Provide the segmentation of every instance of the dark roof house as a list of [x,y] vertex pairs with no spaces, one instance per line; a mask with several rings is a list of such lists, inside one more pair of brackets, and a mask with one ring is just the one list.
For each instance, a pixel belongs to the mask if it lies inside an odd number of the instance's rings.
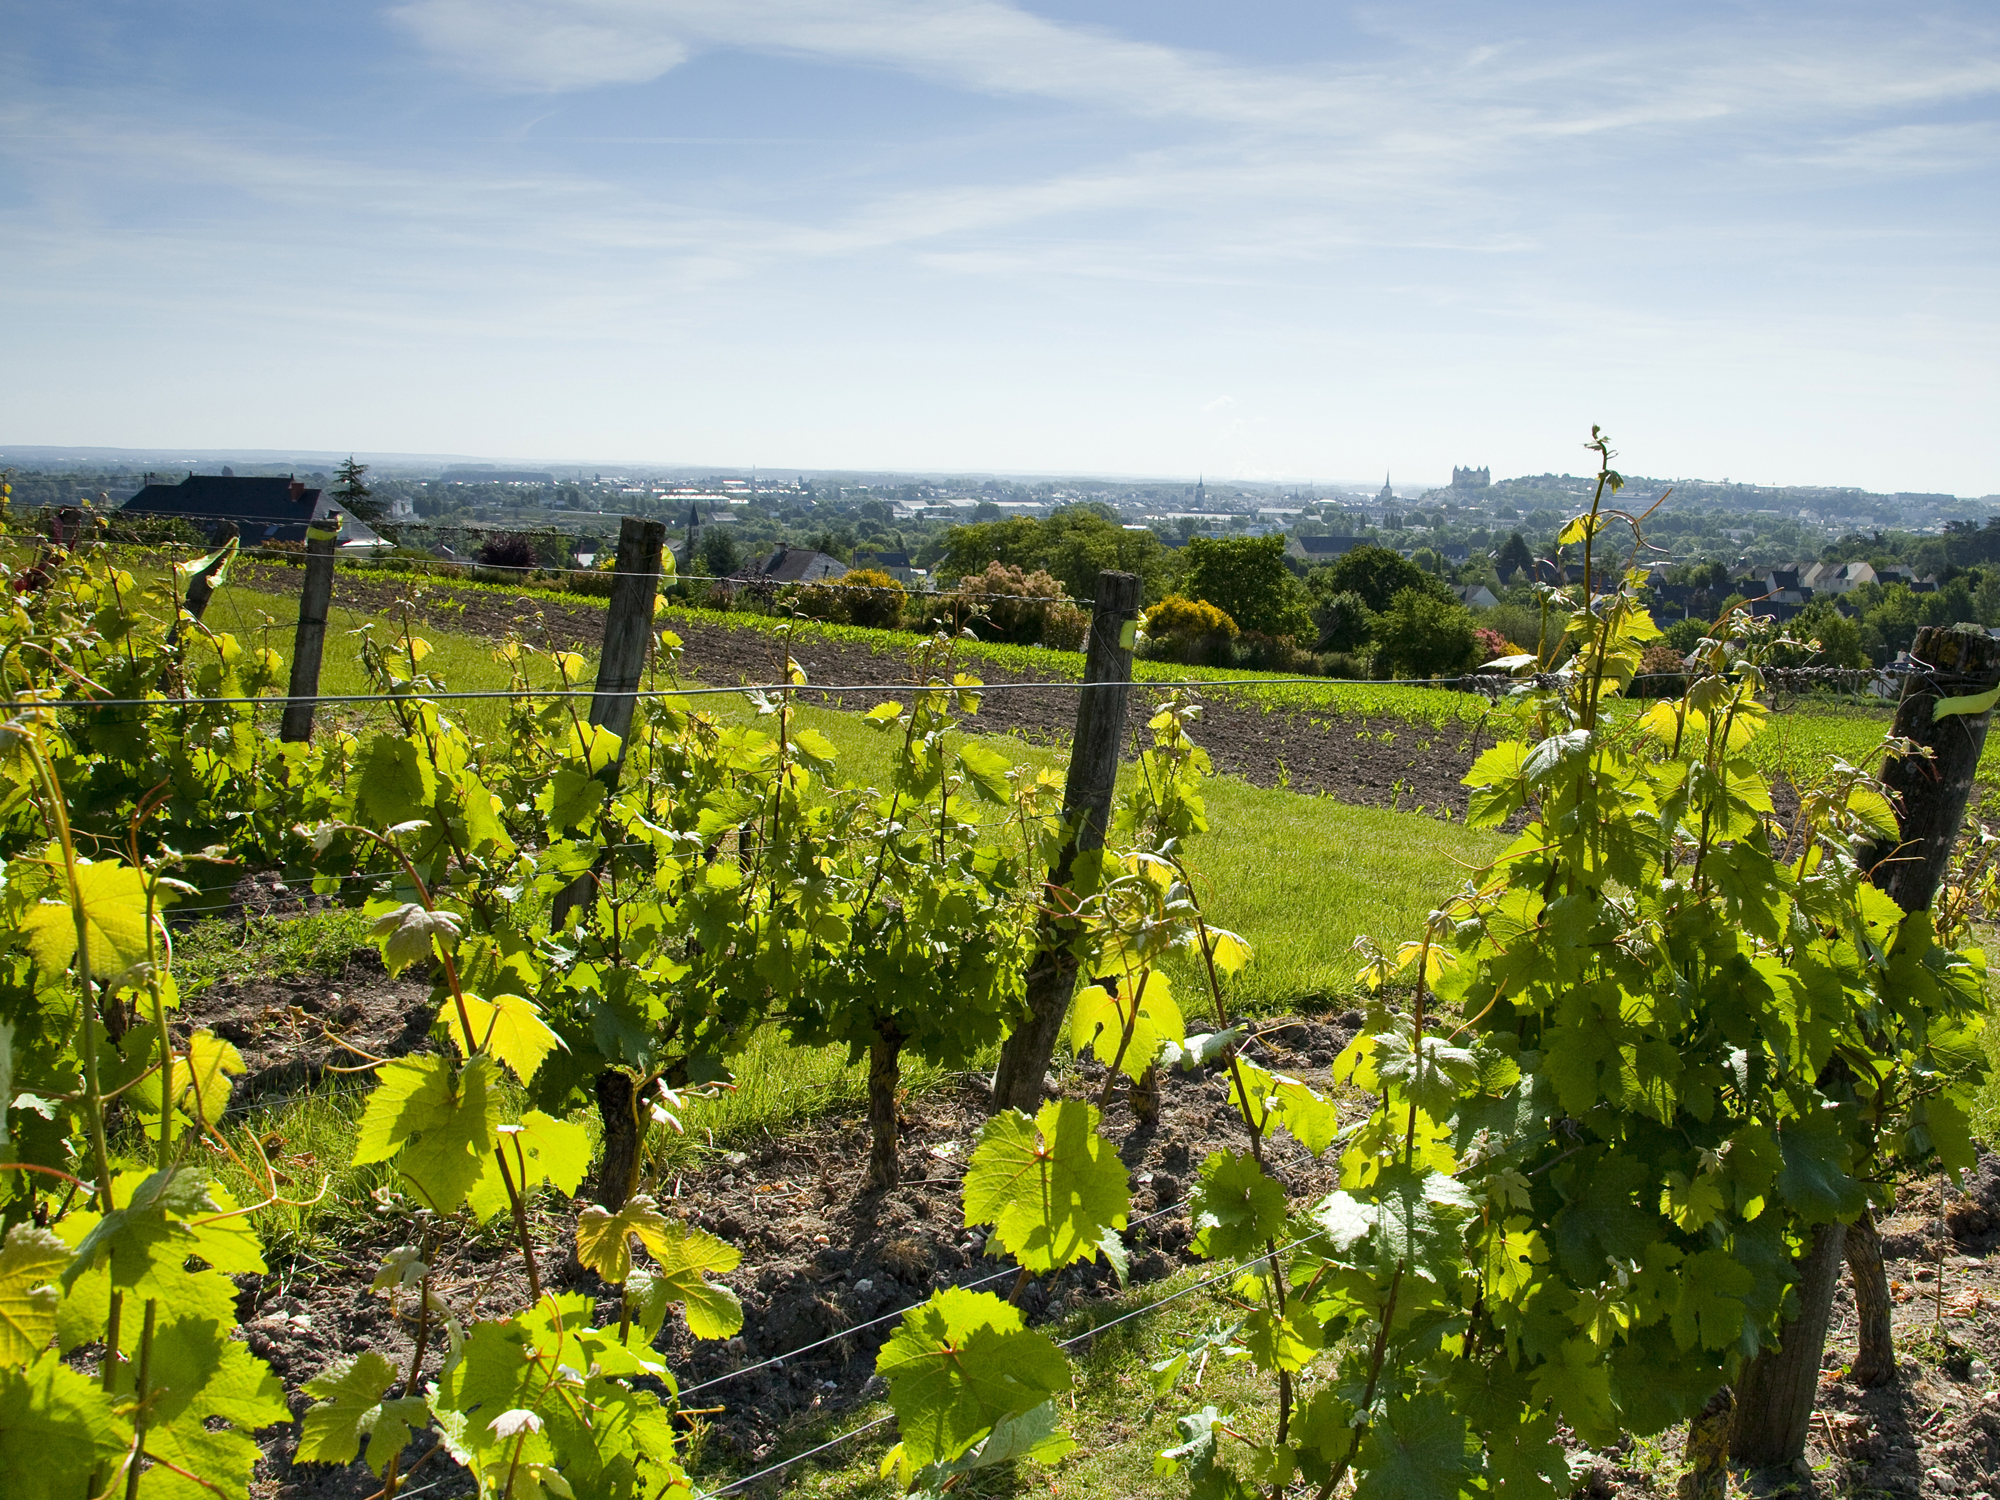
[[871,569],[885,573],[900,582],[909,583],[914,579],[913,565],[907,551],[885,550],[857,550],[854,557],[853,569]]
[[150,482],[122,505],[121,510],[137,514],[182,518],[211,538],[219,534],[225,523],[233,523],[245,547],[273,541],[304,541],[310,521],[336,516],[342,521],[338,540],[343,547],[371,547],[388,545],[378,534],[333,503],[320,489],[309,488],[295,478],[191,474],[178,484]]
[[1371,544],[1371,539],[1364,536],[1294,536],[1287,539],[1286,550],[1289,555],[1310,563],[1331,561],[1356,548]]
[[788,583],[811,583],[839,577],[848,571],[847,566],[829,555],[813,549],[779,545],[773,551],[758,558],[736,575],[738,579],[753,582]]

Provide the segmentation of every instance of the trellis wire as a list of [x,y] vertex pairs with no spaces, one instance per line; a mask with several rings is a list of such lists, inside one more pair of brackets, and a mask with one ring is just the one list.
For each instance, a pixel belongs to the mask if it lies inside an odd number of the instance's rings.
[[[1239,1273],[1246,1265],[1275,1258],[1310,1242],[1319,1236],[1307,1235],[1269,1252],[1252,1257],[1236,1259],[1230,1266],[1131,1311],[1120,1315],[1057,1344],[1058,1348],[1067,1349],[1098,1336],[1108,1329],[1141,1316]],[[810,1449],[725,1484],[710,1492],[714,1496],[720,1496],[757,1482],[893,1420],[892,1412],[839,1435]]]
[[[694,1385],[681,1388],[679,1395],[683,1398],[764,1369],[783,1364],[800,1356],[869,1328],[898,1319],[929,1300],[925,1298],[790,1351]],[[957,1283],[948,1289],[973,1290],[1019,1274],[1020,1267],[1016,1264],[971,1282]],[[1128,1230],[1186,1207],[1191,1200],[1185,1199],[1131,1221],[1127,1226]]]
[[[978,683],[964,685],[941,683],[767,683],[732,686],[637,689],[617,696],[659,699],[732,695],[963,692],[975,695],[1012,691],[1080,690],[1125,686],[1143,689],[1267,688],[1298,685],[1347,686],[1360,688],[1406,686],[1479,694],[1491,682],[1491,697],[1522,686],[1563,686],[1578,680],[1576,674],[1564,671],[1519,677],[1475,673],[1456,678],[1386,679],[1346,679],[1312,676],[1140,680],[1132,683],[1065,680]],[[276,695],[209,697],[15,699],[0,701],[0,711],[158,707],[284,706],[290,698]],[[319,704],[402,703],[515,699],[565,700],[597,697],[595,688],[521,688],[328,695],[316,695]],[[1820,668],[1764,669],[1765,678],[1820,679],[1910,675],[1935,671],[1926,663],[1901,662],[1877,669]],[[1632,681],[1670,680],[1690,675],[1685,672],[1636,673]]]

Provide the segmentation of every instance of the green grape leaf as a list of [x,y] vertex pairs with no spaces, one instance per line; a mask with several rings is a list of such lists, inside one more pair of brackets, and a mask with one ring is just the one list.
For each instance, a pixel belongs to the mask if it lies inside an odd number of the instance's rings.
[[495,1064],[486,1056],[475,1057],[456,1073],[445,1058],[431,1055],[394,1060],[378,1071],[378,1085],[364,1110],[352,1161],[357,1165],[391,1160],[427,1204],[440,1213],[454,1211],[481,1177],[495,1145],[500,1101],[494,1089]]
[[460,936],[460,919],[451,912],[429,910],[413,901],[399,906],[378,917],[369,934],[380,946],[386,968],[393,977],[413,963],[429,963],[436,955],[433,942],[448,949]]
[[457,998],[446,997],[437,1017],[462,1057],[484,1050],[506,1065],[524,1085],[530,1082],[548,1054],[566,1045],[542,1018],[539,1007],[519,994],[503,993],[490,1000],[469,992],[464,994],[465,1016],[469,1017],[474,1034],[468,1047]]
[[[468,1206],[482,1222],[512,1207],[507,1181],[524,1197],[547,1182],[566,1195],[574,1195],[587,1172],[591,1154],[589,1134],[583,1125],[555,1119],[539,1111],[528,1111],[518,1124],[498,1126],[499,1149],[487,1157],[481,1176],[467,1196]],[[503,1156],[507,1172],[503,1175],[500,1165]]]
[[1211,926],[1206,928],[1210,957],[1217,969],[1225,976],[1234,976],[1247,966],[1253,956],[1252,946],[1238,934]]
[[1784,1202],[1810,1224],[1857,1214],[1866,1203],[1866,1187],[1848,1171],[1853,1146],[1842,1127],[1840,1110],[1827,1106],[1779,1123],[1777,1134],[1783,1165],[1778,1174],[1777,1189]]
[[562,767],[555,771],[536,795],[535,806],[544,816],[551,835],[560,837],[588,827],[607,799],[609,789],[596,777],[571,767]]
[[706,1232],[661,1215],[650,1196],[632,1197],[616,1216],[593,1204],[580,1213],[576,1234],[578,1258],[608,1282],[623,1283],[633,1272],[629,1238],[636,1237],[657,1263],[649,1293],[683,1304],[690,1331],[698,1338],[727,1338],[743,1326],[740,1302],[728,1287],[709,1282],[706,1276],[727,1274],[740,1264],[741,1252]]
[[71,1256],[70,1248],[57,1236],[28,1222],[19,1222],[8,1229],[4,1249],[0,1249],[0,1365],[26,1366],[46,1347],[55,1334],[60,1294],[54,1284]]
[[1575,1337],[1564,1341],[1533,1373],[1533,1389],[1536,1402],[1547,1402],[1588,1442],[1597,1446],[1615,1441],[1618,1431],[1611,1400],[1609,1370],[1589,1337]]
[[619,736],[602,725],[585,723],[579,724],[573,720],[570,726],[568,750],[571,758],[581,762],[591,775],[597,775],[618,761],[622,753],[622,742]]
[[1673,1220],[1677,1228],[1688,1233],[1697,1233],[1720,1215],[1726,1206],[1721,1184],[1713,1174],[1699,1173],[1692,1179],[1678,1171],[1670,1171],[1660,1198],[1659,1211]]
[[356,760],[348,780],[356,790],[356,820],[373,828],[384,829],[431,815],[437,794],[436,772],[422,748],[411,740],[387,731],[377,733]]
[[[1639,1258],[1647,1245],[1660,1238],[1665,1225],[1652,1209],[1651,1173],[1644,1162],[1632,1156],[1608,1155],[1572,1174],[1565,1168],[1562,1178],[1567,1204],[1554,1215],[1548,1237],[1566,1274],[1580,1285],[1594,1285],[1601,1277],[1606,1256],[1622,1262]],[[1641,1193],[1647,1193],[1646,1203],[1635,1202]]]
[[[74,875],[82,909],[91,970],[99,980],[109,980],[147,959],[147,879],[144,872],[113,860],[77,864]],[[77,924],[70,905],[64,900],[42,902],[25,910],[18,923],[28,951],[44,974],[57,974],[67,969],[77,953]],[[59,877],[51,888],[68,898],[67,883]],[[162,890],[155,902],[162,905],[170,893]]]
[[1192,1247],[1197,1255],[1212,1259],[1232,1259],[1260,1250],[1283,1230],[1288,1202],[1284,1188],[1268,1176],[1248,1152],[1219,1151],[1210,1155],[1200,1169],[1198,1182],[1190,1201],[1190,1212],[1197,1232]]
[[1386,1255],[1407,1262],[1411,1273],[1435,1280],[1441,1267],[1455,1258],[1462,1249],[1462,1224],[1476,1209],[1475,1201],[1462,1184],[1446,1173],[1397,1163],[1381,1171],[1373,1186]]
[[[137,1241],[170,1234],[165,1217],[168,1211],[184,1217],[220,1209],[209,1193],[207,1181],[192,1169],[177,1167],[154,1172],[137,1181],[125,1196],[125,1206],[95,1221],[77,1246],[73,1257],[59,1279],[67,1292],[79,1276],[93,1265],[100,1251],[122,1240]],[[64,1222],[83,1223],[81,1214]]]
[[[259,1428],[291,1420],[280,1380],[243,1344],[229,1337],[227,1326],[198,1317],[182,1317],[156,1326],[148,1360],[146,1451],[186,1472],[243,1494],[260,1454],[251,1434]],[[212,1489],[157,1466],[147,1474],[142,1488],[149,1494],[183,1500],[213,1499]],[[120,1365],[119,1393],[131,1394],[137,1366]]]
[[369,1437],[368,1466],[379,1478],[386,1470],[388,1459],[409,1443],[411,1422],[423,1422],[428,1416],[422,1399],[383,1401],[384,1392],[399,1379],[399,1371],[380,1354],[370,1351],[337,1364],[305,1384],[305,1392],[319,1399],[301,1417],[301,1433],[293,1462],[345,1464],[357,1457],[362,1437]]
[[1012,800],[1012,791],[1007,778],[1012,766],[1007,757],[992,748],[972,740],[961,745],[957,753],[958,763],[968,782],[984,800],[1003,806]]
[[1750,1310],[1745,1303],[1755,1286],[1755,1274],[1723,1249],[1707,1249],[1689,1257],[1677,1270],[1679,1301],[1673,1312],[1671,1323],[1674,1339],[1684,1350],[1698,1346],[1712,1350],[1724,1350],[1740,1342]]
[[1950,1097],[1940,1094],[1923,1101],[1918,1107],[1923,1116],[1922,1124],[1942,1166],[1957,1181],[1962,1173],[1971,1172],[1978,1165],[1971,1124],[1966,1112]]
[[1073,1384],[1067,1360],[1048,1337],[1025,1328],[1019,1311],[992,1294],[953,1289],[935,1293],[927,1303],[908,1310],[877,1356],[875,1372],[886,1381],[908,1459],[918,1465],[955,1460],[1003,1419],[1026,1413]]
[[517,847],[500,818],[501,800],[476,776],[467,771],[463,776],[464,818],[469,852],[504,860],[513,858]]
[[10,1500],[72,1500],[82,1492],[80,1478],[101,1467],[108,1475],[132,1445],[130,1423],[114,1411],[113,1400],[94,1380],[67,1366],[53,1349],[25,1367],[0,1362],[0,1471]]
[[1033,1120],[1018,1111],[1005,1111],[987,1120],[964,1179],[965,1225],[992,1224],[998,1241],[1025,1268],[1039,1275],[1097,1256],[1104,1232],[1125,1227],[1129,1205],[1129,1174],[1108,1141],[1098,1134],[1099,1111],[1081,1100],[1045,1103]]
[[[1105,985],[1090,985],[1077,992],[1072,1006],[1071,1041],[1078,1053],[1091,1049],[1107,1067],[1115,1062],[1122,1072],[1136,1080],[1160,1057],[1165,1045],[1182,1041],[1185,1028],[1165,975],[1156,971],[1147,973],[1136,1000],[1123,992],[1131,986],[1121,986],[1118,995]],[[1124,1038],[1128,1024],[1132,1028],[1129,1045]]]
[[1443,1394],[1433,1392],[1391,1401],[1383,1415],[1368,1428],[1358,1456],[1355,1500],[1430,1500],[1459,1494],[1461,1481],[1477,1471],[1467,1423]]
[[1289,1315],[1281,1316],[1268,1308],[1257,1308],[1245,1318],[1239,1335],[1258,1368],[1268,1371],[1283,1370],[1297,1372],[1310,1363],[1325,1345],[1325,1330],[1319,1319],[1309,1311],[1295,1306]]

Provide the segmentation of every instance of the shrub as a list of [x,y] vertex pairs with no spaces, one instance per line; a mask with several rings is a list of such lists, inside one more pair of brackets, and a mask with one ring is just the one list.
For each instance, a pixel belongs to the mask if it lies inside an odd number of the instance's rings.
[[1230,645],[1240,632],[1237,623],[1227,612],[1205,600],[1197,600],[1171,594],[1147,611],[1144,617],[1145,639],[1141,653],[1150,659],[1166,660],[1191,665],[1230,666],[1235,659]]
[[839,580],[839,587],[833,590],[843,602],[841,608],[847,623],[872,628],[891,630],[901,627],[907,598],[903,585],[887,572],[874,569],[853,570]]
[[1225,611],[1205,600],[1191,600],[1178,594],[1171,594],[1145,612],[1144,621],[1147,636],[1154,638],[1175,634],[1202,636],[1219,634],[1233,639],[1240,631],[1236,621]]
[[1472,613],[1455,600],[1421,588],[1404,588],[1392,598],[1388,610],[1380,616],[1377,633],[1380,650],[1377,665],[1392,675],[1420,678],[1463,673],[1473,665],[1477,647]]
[[[1030,572],[995,561],[980,574],[962,578],[956,591],[937,600],[926,612],[926,618],[939,617],[969,625],[980,638],[1025,645],[1052,644],[1045,639],[1053,617],[1064,605],[1061,586],[1051,574],[1041,570]],[[1064,621],[1064,631],[1073,630],[1073,622]],[[1078,631],[1074,637],[1079,644],[1083,636]],[[1071,614],[1082,614],[1070,605]]]
[[1040,644],[1051,649],[1073,651],[1082,649],[1088,633],[1091,616],[1088,612],[1073,604],[1060,603],[1049,609],[1043,628]]
[[1645,649],[1640,660],[1637,676],[1629,689],[1629,696],[1637,698],[1679,698],[1687,692],[1684,657],[1673,645],[1657,640]]
[[493,533],[483,541],[476,555],[476,561],[485,566],[514,569],[528,569],[540,565],[535,545],[531,538],[515,533]]
[[1320,670],[1326,677],[1342,679],[1366,679],[1372,676],[1372,665],[1367,653],[1332,652],[1320,657]]
[[1480,625],[1474,627],[1474,637],[1477,645],[1478,663],[1483,664],[1505,656],[1523,654],[1520,648],[1511,643],[1505,635],[1489,626]]
[[1224,664],[1247,670],[1281,672],[1296,675],[1319,675],[1321,668],[1318,659],[1290,636],[1276,637],[1253,631],[1245,631],[1235,641]]

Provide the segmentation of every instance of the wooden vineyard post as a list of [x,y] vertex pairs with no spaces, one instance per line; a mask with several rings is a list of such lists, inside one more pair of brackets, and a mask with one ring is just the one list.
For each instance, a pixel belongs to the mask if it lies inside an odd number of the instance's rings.
[[289,683],[289,695],[281,726],[281,739],[288,742],[309,741],[312,732],[332,590],[338,523],[330,520],[309,525],[304,575]]
[[[599,774],[615,790],[634,716],[638,693],[653,636],[655,602],[661,570],[665,524],[627,516],[621,521],[616,566],[595,688],[587,721],[619,736],[620,756]],[[643,1145],[642,1107],[632,1075],[615,1066],[602,1071],[594,1082],[602,1129],[602,1160],[593,1193],[599,1205],[615,1213],[625,1205],[637,1178]],[[574,908],[593,898],[596,882],[595,872],[584,872],[556,896],[551,927],[560,932]]]
[[[1890,755],[1880,777],[1896,803],[1899,837],[1878,845],[1869,857],[1875,882],[1909,915],[1927,910],[1940,885],[1959,832],[1996,702],[2000,702],[2000,643],[1983,632],[1928,626],[1918,632],[1892,732],[1931,754]],[[1785,1329],[1783,1346],[1753,1359],[1739,1383],[1730,1451],[1735,1462],[1755,1466],[1785,1465],[1803,1459],[1833,1294],[1849,1236],[1842,1224],[1821,1225],[1802,1263],[1799,1317]],[[1890,1295],[1872,1225],[1858,1234],[1848,1260],[1860,1309],[1886,1309]],[[1887,1319],[1863,1318],[1858,1365],[1880,1379],[1895,1369],[1893,1348],[1884,1347]]]
[[[199,623],[214,592],[213,576],[227,560],[229,544],[236,540],[239,531],[233,522],[224,522],[218,532],[208,564],[189,576],[184,605],[185,611]],[[174,636],[178,637],[179,621],[174,626]]]
[[[1102,847],[1113,793],[1132,682],[1132,625],[1139,611],[1142,581],[1134,574],[1106,571],[1099,574],[1088,641],[1084,681],[1090,685],[1081,690],[1063,808],[1064,827],[1070,831],[1048,876],[1048,886],[1058,890],[1067,884],[1075,855]],[[1076,962],[1068,952],[1062,922],[1045,914],[1038,933],[1038,951],[1025,979],[1030,1015],[1003,1045],[990,1099],[994,1112],[1013,1107],[1033,1115],[1076,980]]]
[[[615,790],[652,636],[655,601],[661,569],[665,527],[661,522],[625,516],[621,522],[616,564],[596,682],[587,721],[620,737],[620,756],[600,775]],[[552,914],[552,927],[560,931],[573,907],[584,900],[594,885],[594,875],[585,872],[557,895]]]

